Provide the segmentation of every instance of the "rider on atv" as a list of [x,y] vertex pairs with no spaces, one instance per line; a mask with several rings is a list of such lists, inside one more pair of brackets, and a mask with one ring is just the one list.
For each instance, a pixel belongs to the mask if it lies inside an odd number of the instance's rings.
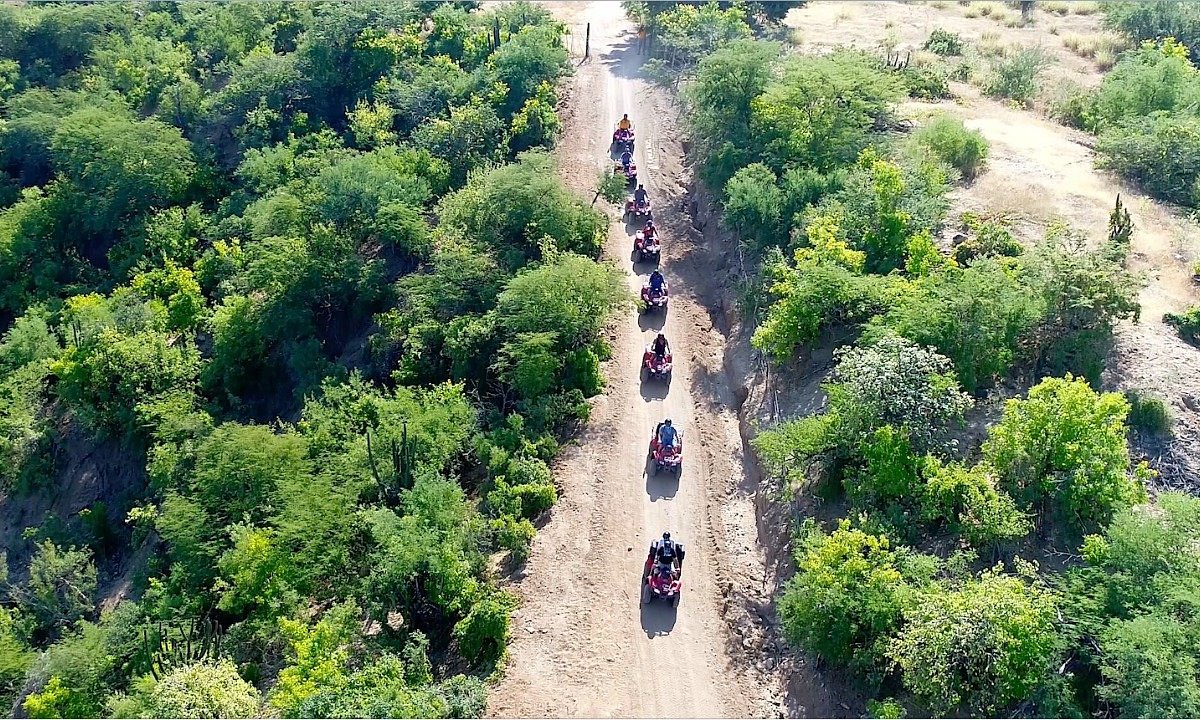
[[672,423],[671,418],[666,418],[660,425],[658,431],[658,437],[661,449],[674,449],[678,434]]
[[626,173],[628,173],[633,160],[632,154],[627,150],[621,154],[620,158],[620,162],[623,169]]
[[685,553],[683,545],[672,541],[669,532],[664,532],[661,540],[652,541],[647,559],[647,566],[657,563],[673,566],[681,572]]
[[652,295],[661,295],[664,289],[665,279],[661,272],[657,268],[654,269],[649,278],[648,286]]
[[644,237],[646,241],[653,241],[656,237],[657,230],[652,220],[648,220],[642,231]]
[[618,123],[618,130],[627,131],[631,129],[631,122],[629,119],[627,114],[623,114],[622,119]]
[[637,206],[644,206],[647,201],[647,193],[643,185],[639,184],[634,193],[634,200]]
[[664,334],[659,333],[652,344],[652,351],[656,359],[660,362],[664,360],[666,355],[670,352],[669,345]]

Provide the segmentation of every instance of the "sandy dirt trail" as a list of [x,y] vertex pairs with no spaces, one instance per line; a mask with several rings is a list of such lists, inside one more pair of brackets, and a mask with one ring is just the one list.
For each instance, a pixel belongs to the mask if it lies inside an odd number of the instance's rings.
[[[510,661],[503,681],[490,697],[491,716],[699,717],[760,715],[750,695],[761,696],[761,687],[735,657],[743,646],[725,621],[731,579],[744,572],[764,577],[757,549],[753,506],[736,489],[743,484],[743,455],[732,394],[719,373],[723,344],[691,278],[702,276],[689,253],[701,253],[681,228],[690,226],[681,212],[682,153],[664,105],[669,101],[640,78],[635,32],[616,1],[552,5],[554,11],[576,27],[591,22],[591,57],[576,68],[559,156],[564,181],[590,198],[598,172],[609,162],[611,130],[626,111],[638,132],[635,153],[640,179],[650,193],[664,240],[663,271],[671,285],[672,299],[668,316],[642,317],[631,307],[612,325],[613,359],[605,367],[608,384],[579,440],[563,452],[555,472],[562,498],[538,536],[517,589],[523,605],[515,614]],[[641,569],[649,543],[666,529],[685,544],[684,591],[678,610],[660,603],[639,607]],[[654,425],[666,416],[684,431],[685,456],[681,478],[647,476],[647,444]],[[639,365],[643,349],[663,325],[674,354],[674,377],[669,385],[640,382]],[[652,267],[631,264],[632,227],[616,219],[610,231],[605,257],[626,270],[630,294],[637,293]]]

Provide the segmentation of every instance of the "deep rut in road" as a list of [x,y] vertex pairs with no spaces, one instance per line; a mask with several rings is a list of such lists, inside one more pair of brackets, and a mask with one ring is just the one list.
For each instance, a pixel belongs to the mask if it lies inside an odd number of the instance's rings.
[[[611,325],[612,360],[606,364],[607,390],[593,404],[591,419],[575,444],[564,450],[555,469],[562,498],[536,539],[522,578],[514,585],[523,602],[513,619],[514,636],[504,680],[491,696],[489,713],[494,716],[669,716],[758,716],[775,713],[776,682],[762,675],[750,658],[763,634],[755,610],[764,614],[771,588],[759,547],[753,493],[738,424],[739,392],[726,374],[721,255],[707,249],[687,214],[682,148],[675,132],[671,99],[640,77],[636,35],[617,2],[552,3],[554,11],[576,28],[591,23],[591,56],[576,69],[558,153],[563,180],[591,198],[596,177],[609,161],[611,132],[622,113],[628,113],[637,132],[635,154],[640,180],[650,193],[663,242],[662,271],[671,285],[672,297],[667,317],[640,317],[632,307]],[[641,569],[647,546],[666,529],[686,545],[682,601],[677,611],[664,604],[639,605]],[[685,436],[683,471],[679,478],[647,475],[646,446],[655,423],[670,416]],[[661,326],[670,341],[675,363],[671,384],[639,381],[641,353]],[[652,267],[631,264],[633,226],[617,221],[610,232],[604,256],[626,269],[630,293],[636,293]]]

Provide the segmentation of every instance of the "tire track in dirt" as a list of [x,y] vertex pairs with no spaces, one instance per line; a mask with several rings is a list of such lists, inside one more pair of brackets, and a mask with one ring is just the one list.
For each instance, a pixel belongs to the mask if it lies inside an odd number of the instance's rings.
[[[562,498],[536,539],[522,579],[515,585],[523,604],[514,615],[514,636],[504,680],[490,696],[491,716],[694,717],[761,715],[759,700],[766,686],[744,659],[742,641],[726,622],[731,584],[765,586],[752,501],[746,493],[735,394],[723,373],[724,338],[703,299],[717,287],[714,268],[683,211],[682,150],[672,128],[670,101],[640,78],[635,32],[617,2],[594,2],[560,9],[576,24],[591,22],[592,57],[577,68],[558,152],[563,180],[589,198],[597,175],[609,161],[610,133],[623,112],[628,113],[639,135],[634,154],[664,239],[663,271],[672,287],[672,301],[667,317],[639,317],[631,307],[610,326],[613,359],[606,365],[607,391],[593,402],[591,419],[576,443],[563,451],[555,470]],[[647,546],[666,529],[687,546],[682,602],[677,610],[660,603],[639,607],[640,576]],[[684,431],[685,458],[680,478],[647,476],[646,449],[654,424],[668,416]],[[662,326],[673,346],[674,376],[670,385],[640,382],[639,369],[643,349]],[[632,228],[617,220],[611,228],[604,256],[624,268],[630,293],[636,295],[651,267],[631,268]]]

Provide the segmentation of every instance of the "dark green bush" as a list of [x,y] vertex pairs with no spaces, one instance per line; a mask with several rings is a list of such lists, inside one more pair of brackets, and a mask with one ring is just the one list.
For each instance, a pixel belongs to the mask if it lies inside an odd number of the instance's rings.
[[1182,205],[1193,207],[1200,203],[1197,193],[1197,180],[1200,176],[1200,118],[1158,112],[1146,117],[1129,119],[1116,126],[1103,130],[1098,137],[1096,148],[1101,166],[1112,170],[1142,187],[1153,196]]
[[961,55],[964,48],[964,42],[958,34],[939,28],[934,28],[922,48],[942,56],[956,56]]
[[967,179],[973,179],[979,172],[988,154],[988,143],[979,131],[967,129],[960,120],[941,114],[919,129],[913,136],[913,142],[924,148],[940,161],[955,169]]
[[994,67],[991,75],[984,86],[984,92],[993,97],[1010,99],[1019,104],[1026,105],[1031,101],[1039,88],[1038,81],[1041,74],[1050,61],[1044,52],[1038,48],[1024,48],[1011,55],[998,61]]
[[1125,396],[1130,405],[1128,422],[1131,427],[1141,432],[1153,435],[1166,435],[1171,433],[1172,419],[1171,414],[1165,402],[1160,397],[1147,396],[1135,391],[1126,391]]

